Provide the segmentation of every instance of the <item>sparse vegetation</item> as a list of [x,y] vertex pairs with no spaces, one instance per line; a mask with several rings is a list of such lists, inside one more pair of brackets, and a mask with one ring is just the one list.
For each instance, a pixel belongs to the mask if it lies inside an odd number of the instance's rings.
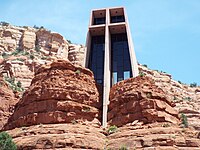
[[124,145],[120,147],[119,150],[128,150],[128,148]]
[[177,97],[175,95],[173,99],[175,102],[177,99]]
[[178,83],[182,84],[182,82],[178,80]]
[[76,75],[80,75],[81,71],[80,70],[76,70],[75,73]]
[[67,40],[69,44],[72,44],[71,40]]
[[16,85],[15,80],[15,78],[12,78],[6,77],[4,78],[7,83],[8,83],[10,87],[14,92],[18,91],[19,92],[23,92],[24,90],[22,87],[21,83],[19,80]]
[[187,116],[186,115],[182,113],[181,115],[181,119],[183,127],[186,128],[188,127],[188,123]]
[[88,107],[83,107],[82,112],[90,112],[90,108]]
[[164,127],[170,127],[170,124],[169,123],[165,123],[161,126]]
[[22,61],[23,62],[25,60],[21,58],[17,58],[14,60]]
[[153,93],[150,92],[146,93],[147,98],[152,98],[152,94]]
[[117,126],[114,125],[109,127],[107,132],[109,133],[107,134],[111,134],[116,132],[117,130]]
[[147,68],[148,66],[145,64],[141,65]]
[[2,55],[3,58],[7,58],[9,55],[5,52],[3,52]]
[[144,72],[139,72],[139,76],[142,77],[146,76],[145,75]]
[[33,59],[35,58],[33,54],[30,54],[29,58],[30,56],[30,59],[34,60]]
[[191,83],[190,86],[191,87],[197,87],[197,83],[193,82],[195,83]]
[[1,20],[0,25],[4,26],[8,26],[10,24],[4,21],[2,21]]
[[184,97],[183,100],[186,100],[189,101],[193,99],[190,97]]
[[72,120],[71,121],[72,124],[77,124],[78,122],[78,121],[74,119]]
[[22,50],[18,48],[13,52],[10,54],[15,56],[18,55],[18,54],[23,52],[23,50]]
[[35,47],[36,52],[40,52],[40,47],[41,46],[37,45]]
[[17,147],[13,141],[11,136],[7,133],[5,132],[1,132],[0,135],[0,150],[17,150]]

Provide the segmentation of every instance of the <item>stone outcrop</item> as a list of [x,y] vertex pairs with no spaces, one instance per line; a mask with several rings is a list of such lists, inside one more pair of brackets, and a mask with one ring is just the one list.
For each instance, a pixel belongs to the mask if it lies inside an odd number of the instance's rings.
[[69,46],[69,52],[68,56],[69,62],[70,60],[73,64],[77,65],[84,66],[85,49],[86,49],[83,45],[79,45],[71,44]]
[[[71,44],[61,35],[58,33],[49,31],[43,28],[37,28],[37,29],[30,27],[21,27],[13,26],[9,25],[5,26],[0,25],[0,52],[1,56],[0,57],[3,61],[0,61],[0,69],[1,67],[0,73],[7,77],[11,78],[15,78],[16,82],[20,81],[22,84],[22,88],[27,89],[30,85],[31,81],[34,76],[35,70],[42,65],[51,62],[56,59],[68,59],[74,64],[83,66],[84,56],[85,47],[81,45]],[[68,55],[69,52],[69,57]]]
[[110,91],[110,101],[108,115],[108,119],[110,124],[119,126],[126,125],[124,124],[135,122],[133,121],[138,120],[144,123],[144,124],[156,122],[169,122],[174,124],[178,124],[179,122],[178,115],[178,111],[176,111],[173,107],[175,106],[165,94],[162,89],[155,85],[155,83],[151,78],[147,77],[139,77],[139,76],[135,78],[132,78],[119,82],[112,87]]
[[5,124],[6,124],[8,119],[12,113],[13,113],[15,104],[18,102],[18,99],[16,98],[17,94],[16,92],[16,96],[11,89],[10,89],[8,85],[4,80],[1,76],[0,79],[0,131]]
[[156,124],[155,126],[153,125],[144,125],[126,126],[119,128],[116,133],[114,133],[108,136],[107,143],[107,149],[111,149],[116,150],[121,148],[133,150],[186,150],[199,150],[200,148],[200,133],[194,130],[175,127],[169,125],[167,126],[162,126],[167,124]]
[[77,149],[75,150],[94,149],[92,150],[103,149],[105,146],[105,136],[102,132],[102,129],[100,129],[89,126],[77,124],[49,124],[45,125],[41,124],[40,125],[32,126],[28,127],[16,128],[7,132],[13,137],[14,141],[17,145],[19,150],[30,149],[53,149],[70,150]]
[[69,43],[65,40],[63,36],[58,33],[52,32],[42,29],[37,31],[36,34],[37,39],[36,44],[40,50],[44,55],[49,57],[50,56],[56,56],[60,58],[68,58],[68,51]]
[[62,60],[58,60],[50,64],[39,68],[35,74],[35,77],[32,81],[31,85],[27,91],[23,95],[22,99],[17,103],[15,111],[9,120],[9,121],[5,129],[9,129],[17,127],[28,126],[43,123],[43,124],[52,123],[67,123],[80,122],[85,124],[89,124],[91,122],[99,127],[99,121],[101,112],[100,110],[101,106],[101,102],[99,100],[99,95],[95,83],[92,72],[87,69],[77,66],[72,65],[69,61]]
[[156,85],[162,89],[169,98],[170,96],[171,101],[172,101],[176,104],[175,109],[180,113],[184,113],[187,117],[189,126],[194,128],[200,131],[200,87],[190,87],[189,85],[179,82],[181,81],[178,82],[172,79],[171,75],[168,74],[163,72],[159,72],[155,70],[152,70],[144,66],[140,65],[139,68],[140,72],[144,73],[146,77],[147,76],[150,77],[154,80]]

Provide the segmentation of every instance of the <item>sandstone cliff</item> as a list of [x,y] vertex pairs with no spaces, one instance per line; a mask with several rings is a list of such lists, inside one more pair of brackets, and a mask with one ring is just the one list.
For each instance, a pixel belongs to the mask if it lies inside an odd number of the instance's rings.
[[7,26],[0,25],[0,53],[2,57],[0,57],[0,72],[6,77],[15,78],[16,82],[20,81],[22,83],[22,87],[26,89],[30,86],[31,81],[34,76],[35,70],[42,65],[54,61],[52,60],[60,58],[65,59],[69,59],[74,64],[82,65],[83,63],[84,53],[85,47],[81,46],[82,45],[71,44],[61,35],[58,33],[49,31],[43,28],[21,27],[6,25]]
[[18,93],[16,93],[14,94],[12,90],[4,80],[3,77],[0,77],[0,131],[5,124],[6,124],[8,119],[12,114],[14,110],[15,105],[18,101],[17,97]]
[[181,83],[179,80],[179,82],[172,79],[171,75],[170,75],[166,73],[155,71],[141,65],[140,64],[140,68],[139,68],[141,73],[145,74],[145,76],[151,77],[155,82],[156,85],[162,89],[165,93],[176,105],[176,110],[180,112],[178,113],[183,113],[187,116],[189,125],[190,127],[194,127],[195,129],[200,130],[200,87],[190,87],[189,85]]

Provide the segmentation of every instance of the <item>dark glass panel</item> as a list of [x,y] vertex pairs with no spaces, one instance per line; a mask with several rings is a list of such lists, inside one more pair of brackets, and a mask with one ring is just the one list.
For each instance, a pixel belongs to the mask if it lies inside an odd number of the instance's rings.
[[94,25],[105,24],[105,17],[100,17],[102,18],[94,18]]
[[119,16],[111,16],[111,23],[124,22],[125,22],[125,19],[123,15]]
[[131,66],[129,50],[128,44],[127,37],[126,33],[122,33],[124,34],[112,34],[111,37],[111,59],[112,77],[112,81],[111,85],[113,85],[115,82],[115,78],[117,78],[117,81],[120,81],[128,78],[132,76]]

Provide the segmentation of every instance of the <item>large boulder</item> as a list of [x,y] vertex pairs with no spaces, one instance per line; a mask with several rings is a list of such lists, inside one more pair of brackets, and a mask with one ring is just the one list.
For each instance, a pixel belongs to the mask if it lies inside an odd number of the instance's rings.
[[99,125],[101,103],[100,105],[99,96],[93,76],[93,74],[90,70],[77,66],[72,65],[69,61],[65,60],[58,60],[48,65],[43,66],[36,71],[35,77],[32,81],[31,85],[28,90],[24,93],[22,98],[16,106],[15,111],[9,120],[9,122],[4,129],[11,129],[17,127],[28,126],[37,124],[62,123],[71,123],[78,122],[86,124],[93,123],[91,124]]
[[120,126],[125,125],[125,124],[135,122],[133,121],[138,120],[144,123],[144,124],[156,122],[169,122],[174,124],[178,124],[179,123],[178,112],[173,107],[175,106],[169,98],[162,89],[155,85],[155,82],[151,79],[153,78],[145,77],[141,77],[139,76],[135,78],[132,78],[119,82],[112,87],[110,91],[110,102],[108,114],[108,118],[109,124]]

